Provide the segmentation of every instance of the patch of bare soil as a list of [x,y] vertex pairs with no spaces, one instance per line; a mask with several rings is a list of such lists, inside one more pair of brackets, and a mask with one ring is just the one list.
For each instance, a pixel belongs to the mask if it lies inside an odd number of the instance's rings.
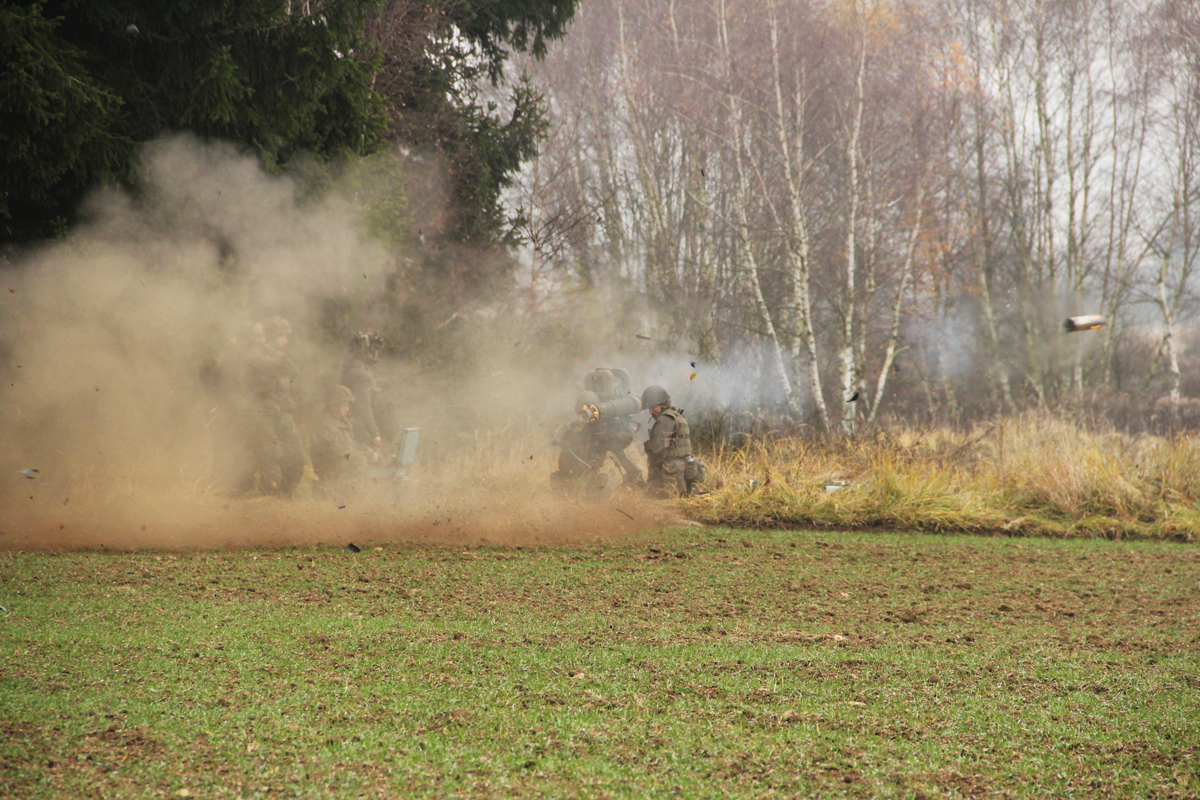
[[116,774],[122,766],[164,752],[163,744],[142,730],[124,731],[115,719],[104,728],[74,739],[68,748],[66,734],[57,728],[48,728],[27,722],[0,722],[0,745],[4,750],[42,754],[41,777],[36,777],[31,765],[20,759],[0,756],[0,775],[6,776],[4,783],[0,783],[0,795],[11,797],[35,795],[35,784],[46,783],[62,796],[85,796],[95,792],[87,790],[90,784],[102,782],[111,787],[124,785],[130,789],[137,788],[135,783]]
[[649,530],[683,522],[669,506],[629,494],[592,504],[553,497],[518,498],[463,492],[464,496],[405,496],[392,499],[370,498],[320,502],[313,500],[190,498],[116,502],[98,505],[34,505],[29,508],[15,508],[0,521],[0,550],[95,550],[114,551],[147,550],[189,551],[317,546],[352,543],[361,547],[387,544],[448,545],[487,544],[503,546],[561,545],[624,540]]

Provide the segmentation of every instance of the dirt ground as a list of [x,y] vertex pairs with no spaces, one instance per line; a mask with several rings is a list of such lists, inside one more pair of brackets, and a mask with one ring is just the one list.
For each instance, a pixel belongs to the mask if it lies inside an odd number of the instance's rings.
[[12,506],[0,520],[0,550],[157,550],[186,551],[317,546],[351,542],[374,545],[389,543],[529,545],[577,544],[598,541],[618,541],[654,528],[687,523],[673,508],[628,494],[602,503],[581,503],[554,497],[514,497],[492,493],[465,497],[419,495],[415,493],[394,499],[367,498],[320,502],[306,499],[143,498],[92,504],[49,503],[31,495],[29,507]]

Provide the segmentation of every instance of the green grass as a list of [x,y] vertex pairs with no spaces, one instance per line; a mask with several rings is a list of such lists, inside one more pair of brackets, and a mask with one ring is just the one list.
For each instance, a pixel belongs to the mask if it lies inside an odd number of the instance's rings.
[[663,532],[656,541],[573,548],[368,548],[356,555],[328,550],[216,553],[0,554],[0,693],[0,797],[768,797],[1199,797],[1200,784],[1200,551],[1181,544],[856,533],[754,532],[691,528]]

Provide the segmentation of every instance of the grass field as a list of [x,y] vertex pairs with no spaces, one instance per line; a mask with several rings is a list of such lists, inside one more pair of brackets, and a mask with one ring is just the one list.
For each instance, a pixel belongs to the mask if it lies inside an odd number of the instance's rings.
[[0,768],[0,797],[911,797],[1200,797],[1200,551],[1184,544],[916,535],[681,528],[644,538],[582,546],[541,548],[369,546],[354,555],[336,548],[196,553],[0,553]]

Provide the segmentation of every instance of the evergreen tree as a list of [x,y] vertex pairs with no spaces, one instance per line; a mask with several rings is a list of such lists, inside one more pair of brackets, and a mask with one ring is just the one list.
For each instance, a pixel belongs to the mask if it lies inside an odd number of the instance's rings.
[[0,143],[5,159],[0,195],[0,245],[40,239],[62,231],[90,187],[109,180],[133,185],[134,156],[140,144],[179,130],[236,142],[253,150],[269,169],[282,168],[302,153],[316,158],[373,152],[388,141],[435,150],[445,158],[449,208],[428,232],[435,241],[484,243],[511,240],[512,223],[500,208],[499,195],[523,162],[534,153],[545,126],[542,99],[521,81],[512,88],[506,110],[479,100],[480,83],[501,84],[508,49],[544,54],[547,41],[564,34],[577,0],[176,0],[0,0]]
[[0,242],[24,241],[54,234],[68,221],[88,187],[103,179],[129,182],[137,145],[176,130],[235,141],[253,149],[270,169],[304,151],[317,156],[368,152],[379,145],[386,121],[382,100],[370,87],[375,65],[363,33],[364,16],[378,6],[376,0],[328,0],[306,3],[283,0],[184,0],[166,3],[155,0],[52,0],[24,3],[0,2],[0,145],[6,153],[0,211]]
[[443,0],[431,3],[388,0],[368,26],[381,60],[376,86],[387,102],[390,121],[389,139],[434,150],[444,158],[451,198],[449,211],[436,231],[424,231],[445,242],[512,241],[517,221],[506,217],[498,200],[524,161],[534,154],[546,128],[544,100],[521,79],[511,87],[506,107],[480,99],[480,84],[500,87],[509,51],[525,51],[541,58],[549,41],[564,35],[579,0]]

